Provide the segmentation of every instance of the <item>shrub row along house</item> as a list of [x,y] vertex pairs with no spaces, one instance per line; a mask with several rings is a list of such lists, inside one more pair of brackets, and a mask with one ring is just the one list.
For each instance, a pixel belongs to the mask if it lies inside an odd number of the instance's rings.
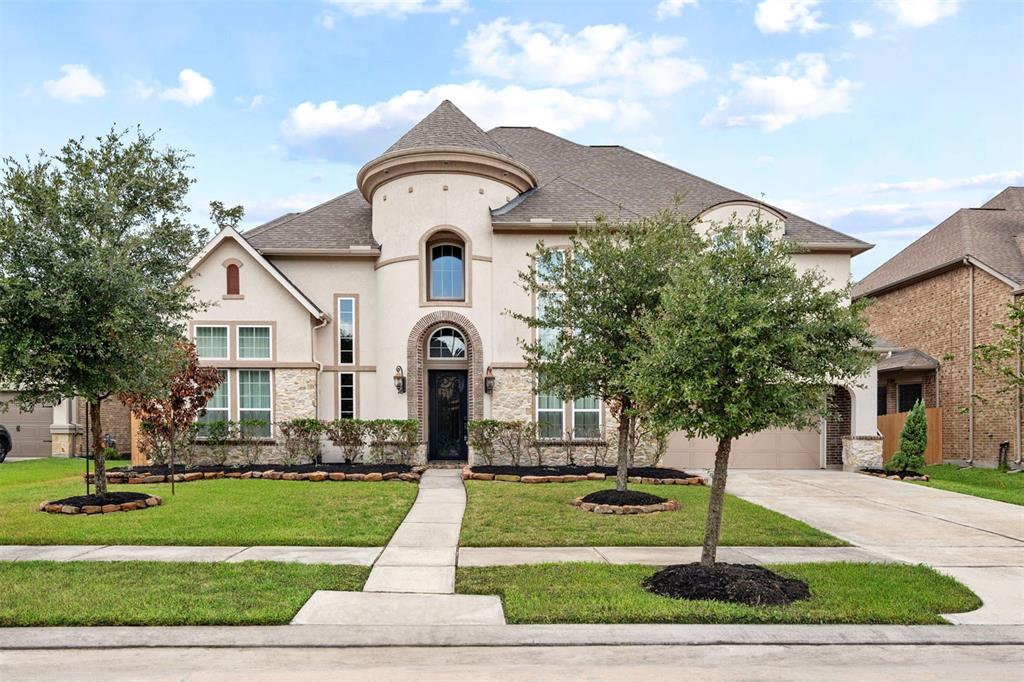
[[972,348],[995,341],[1001,333],[992,325],[1007,322],[1008,304],[1024,294],[1024,187],[1008,187],[978,208],[962,208],[856,284],[853,298],[870,297],[874,302],[868,310],[870,330],[901,349],[878,364],[878,414],[909,411],[918,398],[929,408],[942,407],[942,454],[945,459],[993,464],[997,459],[1000,443],[1010,443],[1010,457],[1021,461],[1023,415],[1020,400],[998,400],[998,377],[977,371],[972,360]]
[[[485,132],[447,100],[358,173],[356,189],[303,212],[284,215],[242,234],[230,228],[218,233],[193,262],[188,277],[201,298],[216,304],[187,325],[203,363],[219,368],[224,380],[207,411],[206,420],[391,418],[419,420],[423,445],[420,456],[430,460],[464,460],[468,457],[467,420],[485,419],[537,421],[553,461],[567,442],[594,443],[616,428],[608,406],[585,396],[568,401],[534,392],[534,376],[526,367],[519,342],[533,332],[507,312],[531,313],[537,304],[518,286],[517,273],[527,269],[537,242],[566,245],[575,228],[601,214],[612,220],[628,220],[673,208],[704,223],[758,215],[773,224],[778,237],[801,245],[793,260],[798,270],[819,268],[840,288],[848,285],[851,258],[871,245],[619,146],[584,146],[532,127],[501,127]],[[875,435],[876,399],[875,373],[871,370],[857,386],[835,386],[832,400],[836,418],[816,431],[770,431],[735,443],[734,466],[816,468],[841,464],[842,438]],[[674,466],[707,466],[713,458],[714,443],[672,436],[663,463]]]

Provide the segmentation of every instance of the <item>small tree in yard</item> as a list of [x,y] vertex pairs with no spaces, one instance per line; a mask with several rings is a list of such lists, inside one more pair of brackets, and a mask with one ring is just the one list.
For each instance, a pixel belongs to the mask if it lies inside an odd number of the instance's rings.
[[924,454],[927,447],[927,421],[924,403],[919,399],[908,414],[901,432],[898,449],[886,464],[884,469],[902,473],[918,470],[925,465]]
[[848,290],[832,290],[826,278],[816,270],[797,275],[790,258],[794,247],[773,237],[769,226],[755,220],[733,221],[708,233],[674,271],[660,305],[640,326],[636,347],[642,354],[632,371],[632,386],[651,417],[670,430],[682,430],[690,437],[709,437],[718,440],[701,563],[706,569],[714,567],[720,531],[729,456],[734,439],[768,429],[817,427],[826,411],[826,395],[833,385],[854,380],[870,367],[871,359],[864,350],[873,344],[861,315],[862,303],[848,304]]
[[17,402],[26,408],[79,395],[87,401],[91,424],[97,495],[107,493],[100,407],[103,399],[123,393],[152,394],[161,388],[162,378],[152,371],[168,344],[182,336],[184,319],[203,306],[193,300],[191,288],[179,281],[188,264],[206,239],[202,230],[186,221],[186,197],[190,184],[186,154],[173,149],[157,149],[152,136],[112,130],[89,148],[81,139],[71,140],[55,155],[22,162],[6,159],[0,180],[0,350],[0,385],[19,387]]
[[600,218],[591,226],[581,226],[571,240],[568,252],[538,244],[532,267],[518,275],[522,287],[537,300],[536,314],[513,314],[536,331],[536,340],[522,343],[525,359],[538,378],[537,391],[556,395],[560,401],[594,395],[610,406],[618,420],[616,491],[626,491],[632,426],[638,414],[634,385],[629,379],[638,355],[634,346],[636,321],[659,307],[661,291],[693,234],[688,221],[677,214],[666,212],[656,217],[625,223],[612,223]]
[[160,438],[167,444],[173,492],[174,478],[174,467],[178,448],[182,446],[181,437],[184,433],[191,441],[195,434],[195,420],[202,414],[207,403],[213,396],[222,379],[216,368],[200,366],[195,346],[190,342],[178,341],[168,351],[166,359],[166,384],[156,396],[150,391],[141,394],[123,393],[118,396],[141,420],[148,424],[151,436]]

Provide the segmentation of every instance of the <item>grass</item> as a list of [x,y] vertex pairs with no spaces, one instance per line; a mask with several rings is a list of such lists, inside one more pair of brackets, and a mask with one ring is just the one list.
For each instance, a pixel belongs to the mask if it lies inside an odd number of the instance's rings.
[[932,479],[926,482],[914,482],[918,484],[1018,505],[1024,505],[1024,474],[1009,474],[993,469],[974,468],[970,469],[962,469],[954,465],[945,464],[925,467],[921,470]]
[[114,562],[38,562],[0,562],[0,584],[4,585],[4,598],[0,600],[0,627],[27,626],[172,625],[262,625],[287,624],[315,590],[361,590],[370,568],[354,566],[289,564],[268,562],[214,563]]
[[416,498],[417,485],[405,482],[305,482],[220,479],[176,485],[176,495],[170,496],[170,484],[110,486],[111,490],[145,492],[163,497],[164,505],[143,511],[95,515],[53,515],[36,511],[40,502],[84,493],[83,460],[52,459],[0,464],[0,544],[15,544],[239,545],[381,546],[386,544]]
[[[575,497],[613,486],[607,481],[555,484],[526,484],[467,481],[468,505],[463,522],[461,541],[462,546],[681,546],[702,544],[709,492],[706,486],[630,485],[631,489],[675,499],[681,504],[678,511],[647,515],[612,516],[595,514],[579,510],[570,504]],[[726,495],[721,544],[735,546],[842,546],[848,544],[802,522],[735,497]]]
[[778,572],[808,582],[813,597],[786,606],[756,607],[701,600],[679,600],[648,593],[640,582],[658,569],[650,566],[570,563],[457,569],[456,591],[462,594],[501,594],[508,623],[607,623],[856,624],[937,624],[946,622],[939,614],[975,610],[982,601],[957,581],[922,565],[833,563],[780,564],[771,567]]

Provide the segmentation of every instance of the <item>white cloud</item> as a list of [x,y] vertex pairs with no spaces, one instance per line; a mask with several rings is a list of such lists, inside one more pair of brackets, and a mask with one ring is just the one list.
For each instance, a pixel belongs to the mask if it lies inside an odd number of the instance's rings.
[[921,27],[929,25],[943,18],[957,14],[961,0],[879,0],[878,5],[895,16],[899,23],[913,27]]
[[215,89],[211,81],[194,70],[187,68],[178,73],[179,86],[175,88],[168,88],[160,92],[159,96],[161,99],[175,101],[188,106],[193,106],[202,102],[211,97]]
[[498,125],[534,125],[556,134],[572,132],[593,123],[611,123],[623,128],[636,127],[650,119],[650,113],[640,104],[603,98],[580,96],[558,88],[529,89],[511,85],[496,90],[477,81],[467,83],[438,85],[426,91],[412,90],[370,105],[352,104],[339,105],[336,101],[304,102],[291,109],[282,126],[282,135],[293,152],[322,157],[354,158],[361,161],[370,157],[357,155],[376,153],[424,117],[445,99],[449,99],[485,130]]
[[901,192],[938,192],[963,189],[982,188],[1002,188],[1008,186],[1024,184],[1024,171],[1002,171],[948,179],[929,178],[921,180],[912,180],[896,182],[846,186],[837,188],[833,192],[837,194],[871,194]]
[[[328,2],[349,15],[359,17],[377,14],[382,14],[391,18],[402,18],[407,15],[416,14],[460,12],[467,10],[465,0],[329,0]],[[330,26],[333,27],[333,19]]]
[[831,78],[824,56],[820,54],[799,54],[791,61],[779,62],[771,75],[764,75],[753,65],[746,63],[732,65],[731,79],[739,84],[739,89],[720,96],[714,109],[703,118],[702,125],[724,127],[758,127],[767,132],[771,132],[802,119],[814,119],[828,114],[846,112],[852,103],[852,92],[860,85],[843,78]]
[[304,211],[334,198],[338,194],[320,193],[298,193],[290,195],[257,199],[241,202],[245,209],[245,221],[257,224],[280,217],[284,214]]
[[851,34],[856,38],[861,39],[872,37],[875,33],[874,27],[869,23],[861,21],[853,21],[849,26]]
[[255,109],[261,106],[265,99],[264,95],[258,94],[253,97],[250,102],[248,108],[251,110]]
[[685,6],[696,6],[699,0],[661,0],[657,6],[656,11],[657,19],[664,20],[671,17],[676,17],[680,16]]
[[55,80],[48,80],[43,83],[43,89],[51,98],[74,102],[84,98],[92,98],[104,96],[107,91],[101,79],[90,72],[86,65],[76,64],[70,64],[61,66],[62,77]]
[[755,22],[761,33],[785,33],[795,29],[801,33],[815,32],[827,28],[827,24],[819,22],[821,12],[814,10],[819,0],[763,0],[758,4],[755,14]]
[[766,163],[764,164],[774,163],[776,157],[769,155],[763,155],[756,158],[757,163]]
[[317,18],[317,23],[323,28],[327,30],[332,30],[335,26],[335,16],[329,12],[322,12]]
[[512,23],[502,18],[477,26],[467,37],[462,48],[468,59],[468,69],[476,74],[533,85],[584,87],[587,94],[638,93],[662,96],[671,94],[708,77],[704,67],[694,60],[687,60],[676,56],[685,43],[681,37],[655,36],[645,39],[633,34],[624,24],[586,26],[575,34],[567,33],[561,25],[529,22]]

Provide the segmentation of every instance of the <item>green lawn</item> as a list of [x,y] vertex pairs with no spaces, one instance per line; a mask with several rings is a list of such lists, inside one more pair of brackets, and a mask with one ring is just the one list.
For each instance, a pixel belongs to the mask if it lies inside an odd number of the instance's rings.
[[110,486],[111,490],[145,492],[163,497],[164,505],[141,511],[85,516],[52,515],[36,511],[40,502],[84,493],[83,460],[52,459],[0,464],[0,544],[257,545],[384,546],[415,500],[417,485],[405,482],[310,482],[219,479],[176,485],[176,495],[172,497],[169,484]]
[[917,484],[1024,506],[1024,473],[1016,474],[1009,474],[993,469],[972,468],[961,470],[958,466],[946,464],[924,467],[921,472],[928,475],[931,480]]
[[0,562],[0,583],[3,587],[3,597],[0,601],[0,627],[23,626],[177,625],[262,625],[287,624],[315,590],[361,590],[370,568],[355,566],[291,564],[269,562],[217,563],[113,562],[39,562]]
[[812,598],[785,606],[755,607],[709,601],[684,601],[652,594],[642,588],[641,581],[658,570],[652,566],[575,563],[457,569],[456,591],[464,594],[501,594],[508,623],[749,623],[934,624],[947,622],[938,614],[971,611],[981,606],[981,601],[959,582],[921,565],[832,563],[773,565],[773,570],[809,583]]
[[[467,481],[468,505],[463,522],[461,541],[462,546],[670,546],[702,544],[709,492],[706,486],[630,485],[632,489],[679,500],[681,506],[678,511],[647,515],[598,515],[575,508],[570,503],[575,497],[614,486],[608,481],[555,484],[528,484]],[[841,546],[847,543],[794,519],[732,496],[726,496],[721,544],[737,546]]]

